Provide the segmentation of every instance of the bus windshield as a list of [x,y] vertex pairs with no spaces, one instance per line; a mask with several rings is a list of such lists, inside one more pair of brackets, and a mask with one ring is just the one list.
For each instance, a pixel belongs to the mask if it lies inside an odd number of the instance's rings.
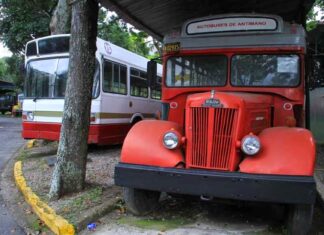
[[300,81],[299,68],[299,57],[296,55],[233,55],[231,62],[231,84],[234,86],[243,86],[266,87],[293,87],[298,85]]
[[167,62],[166,85],[170,87],[194,87],[217,86],[223,86],[226,84],[227,70],[227,57],[223,55],[199,55],[195,56],[189,56],[173,57],[169,58]]
[[[69,58],[49,58],[51,59],[46,59],[30,61],[27,65],[26,77],[25,84],[25,97],[28,98],[34,97],[38,98],[64,98],[65,94],[66,84],[68,74],[68,70]],[[95,77],[92,96],[95,98],[99,95],[99,65],[97,62],[97,69],[96,67]]]

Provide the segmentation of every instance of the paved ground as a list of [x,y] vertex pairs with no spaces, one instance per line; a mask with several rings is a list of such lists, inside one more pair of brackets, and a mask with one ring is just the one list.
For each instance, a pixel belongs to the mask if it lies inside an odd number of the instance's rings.
[[[7,117],[0,115],[0,173],[1,173],[6,163],[10,158],[25,141],[21,138],[21,118],[13,118]],[[0,235],[15,234],[19,235],[21,234],[25,234],[24,232],[13,219],[11,215],[5,205],[2,197],[0,194],[0,207],[1,205],[0,214]]]

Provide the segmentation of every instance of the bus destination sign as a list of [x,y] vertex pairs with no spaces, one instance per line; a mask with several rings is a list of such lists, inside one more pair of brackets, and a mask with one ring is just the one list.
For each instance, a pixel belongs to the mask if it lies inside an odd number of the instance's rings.
[[177,43],[168,43],[164,45],[163,50],[165,53],[169,53],[174,52],[172,53],[179,52],[180,50],[180,42],[175,42]]
[[275,31],[278,27],[278,23],[276,19],[267,17],[227,17],[225,18],[220,18],[210,19],[192,22],[188,23],[186,29],[186,33],[189,35],[203,34],[214,33],[235,32],[258,31]]

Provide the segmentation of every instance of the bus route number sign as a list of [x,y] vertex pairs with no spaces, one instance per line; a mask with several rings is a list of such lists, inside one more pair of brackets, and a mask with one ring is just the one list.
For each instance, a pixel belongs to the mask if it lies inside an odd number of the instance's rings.
[[169,43],[164,45],[163,49],[165,53],[178,52],[180,51],[180,42],[175,42],[177,43]]

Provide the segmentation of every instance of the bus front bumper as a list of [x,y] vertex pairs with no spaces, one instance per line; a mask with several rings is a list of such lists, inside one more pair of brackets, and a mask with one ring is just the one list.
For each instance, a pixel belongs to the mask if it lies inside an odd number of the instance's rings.
[[194,195],[209,197],[232,199],[240,200],[281,203],[302,204],[314,204],[316,197],[316,188],[314,178],[310,176],[298,176],[270,175],[250,174],[235,172],[227,172],[207,170],[168,168],[157,167],[119,163],[115,168],[115,184],[120,186],[134,188],[156,191],[172,193]]

